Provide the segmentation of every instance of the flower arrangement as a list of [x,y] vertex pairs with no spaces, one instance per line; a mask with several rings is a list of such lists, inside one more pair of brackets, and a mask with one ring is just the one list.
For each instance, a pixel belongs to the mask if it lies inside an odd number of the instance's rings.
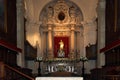
[[88,61],[87,57],[85,57],[81,56],[80,59],[80,61],[84,62]]

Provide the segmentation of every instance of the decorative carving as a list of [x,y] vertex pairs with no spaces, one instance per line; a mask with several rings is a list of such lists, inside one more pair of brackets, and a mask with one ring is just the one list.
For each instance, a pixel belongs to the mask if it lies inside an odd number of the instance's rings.
[[40,16],[41,20],[41,24],[42,22],[41,26],[44,26],[45,28],[46,24],[53,24],[54,26],[54,28],[61,27],[65,27],[69,29],[70,28],[66,26],[69,26],[69,24],[81,25],[82,18],[82,14],[78,7],[76,5],[69,1],[67,2],[64,0],[59,0],[52,3],[53,4],[48,4],[43,10],[41,14],[41,18]]
[[53,20],[52,16],[53,18],[53,8],[50,6],[49,5],[47,14],[48,20],[48,24],[52,24]]
[[68,20],[69,14],[68,15],[69,9],[69,7],[65,2],[64,0],[60,0],[55,4],[54,9],[54,21],[55,23],[59,23],[59,24],[67,22],[69,19]]
[[73,6],[71,7],[70,8],[70,14],[69,12],[70,16],[70,23],[72,24],[76,24],[76,19],[75,15],[76,17],[75,11],[75,7]]

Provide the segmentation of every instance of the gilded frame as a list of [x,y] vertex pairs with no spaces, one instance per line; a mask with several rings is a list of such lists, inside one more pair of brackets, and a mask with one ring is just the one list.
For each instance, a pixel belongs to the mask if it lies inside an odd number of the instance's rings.
[[0,0],[0,32],[2,33],[6,33],[7,31],[7,4],[6,0]]

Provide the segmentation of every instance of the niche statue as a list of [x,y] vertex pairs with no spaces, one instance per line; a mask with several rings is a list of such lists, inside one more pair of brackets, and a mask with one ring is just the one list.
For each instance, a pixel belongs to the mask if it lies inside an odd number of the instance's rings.
[[64,43],[61,39],[59,43],[59,44],[58,57],[62,58],[65,57],[64,47]]

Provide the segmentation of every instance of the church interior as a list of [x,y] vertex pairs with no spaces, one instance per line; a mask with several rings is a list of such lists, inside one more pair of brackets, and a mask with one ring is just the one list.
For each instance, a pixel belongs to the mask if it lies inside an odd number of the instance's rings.
[[[81,80],[81,76],[85,80],[120,80],[120,22],[120,0],[0,0],[0,80],[37,80],[36,78],[47,77],[77,77]],[[43,79],[38,79],[39,80]]]

